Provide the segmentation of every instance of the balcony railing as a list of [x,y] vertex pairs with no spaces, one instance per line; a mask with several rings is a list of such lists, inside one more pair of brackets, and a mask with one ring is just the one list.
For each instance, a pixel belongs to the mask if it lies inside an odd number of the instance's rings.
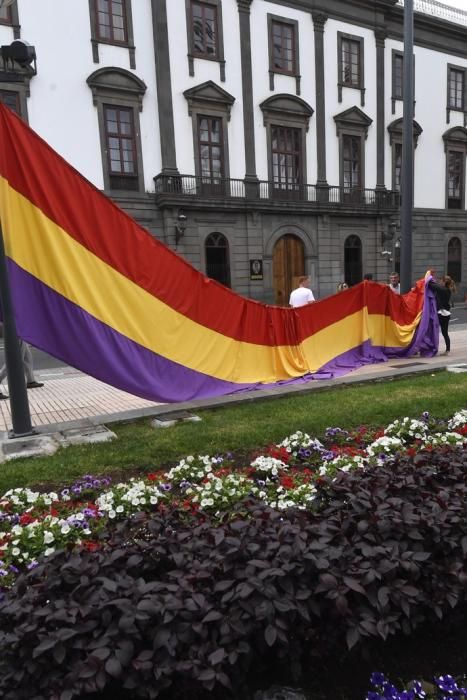
[[[415,11],[417,11],[437,17],[449,21],[467,26],[467,11],[453,7],[437,0],[414,0],[413,6]],[[404,6],[404,0],[398,0],[398,4]]]
[[222,178],[215,178],[187,175],[171,176],[159,175],[154,178],[156,196],[161,194],[208,199],[248,200],[258,200],[264,202],[294,202],[318,206],[323,205],[350,207],[359,207],[379,209],[393,209],[399,207],[399,193],[391,191],[334,186],[322,186],[306,184],[284,184],[268,181],[249,182],[240,179]]

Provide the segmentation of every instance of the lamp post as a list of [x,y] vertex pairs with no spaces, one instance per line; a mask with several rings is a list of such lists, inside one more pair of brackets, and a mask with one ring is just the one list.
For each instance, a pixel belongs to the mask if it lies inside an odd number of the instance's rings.
[[400,250],[401,258],[401,270],[400,277],[402,294],[408,292],[412,285],[412,224],[413,202],[413,134],[414,90],[414,72],[413,47],[414,41],[413,0],[404,0],[404,49],[403,72],[403,136],[402,143],[401,222],[401,245]]
[[179,242],[184,235],[185,234],[187,217],[181,210],[178,214],[178,221],[175,226],[175,248],[177,248]]
[[[9,437],[13,438],[27,436],[35,433],[32,427],[22,357],[18,340],[15,320],[8,279],[7,265],[4,246],[3,233],[0,224],[0,297],[3,319],[4,351],[7,370],[12,420],[12,429],[9,433]],[[0,9],[11,5],[17,0],[0,0]]]

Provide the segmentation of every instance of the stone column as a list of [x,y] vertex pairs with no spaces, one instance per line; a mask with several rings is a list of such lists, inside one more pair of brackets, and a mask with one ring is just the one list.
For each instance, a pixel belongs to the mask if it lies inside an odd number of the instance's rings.
[[324,26],[327,20],[327,15],[321,12],[312,12],[312,16],[314,28],[315,52],[315,70],[316,92],[316,119],[317,141],[317,187],[328,188],[326,176],[326,122],[325,99],[325,80],[324,57]]
[[375,28],[376,50],[376,91],[377,113],[376,125],[377,139],[377,169],[376,190],[385,190],[385,92],[385,39],[387,35],[384,29]]
[[166,0],[151,0],[153,27],[156,76],[157,84],[157,95],[160,135],[162,166],[161,174],[170,176],[179,174],[176,163],[176,155],[174,125],[170,65],[170,56],[168,34]]
[[244,130],[245,168],[245,188],[247,197],[254,197],[258,194],[255,153],[254,103],[253,94],[253,86],[251,52],[250,7],[253,0],[237,0],[239,16],[242,83],[243,116]]

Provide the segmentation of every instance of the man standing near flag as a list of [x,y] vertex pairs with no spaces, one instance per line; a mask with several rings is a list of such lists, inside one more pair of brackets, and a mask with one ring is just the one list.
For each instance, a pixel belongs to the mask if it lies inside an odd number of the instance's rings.
[[[27,388],[38,388],[43,386],[43,383],[36,381],[33,368],[33,356],[29,345],[25,341],[18,339],[27,384]],[[0,369],[0,382],[1,384],[7,375],[7,370],[5,362]],[[9,396],[0,391],[0,399],[7,399]]]

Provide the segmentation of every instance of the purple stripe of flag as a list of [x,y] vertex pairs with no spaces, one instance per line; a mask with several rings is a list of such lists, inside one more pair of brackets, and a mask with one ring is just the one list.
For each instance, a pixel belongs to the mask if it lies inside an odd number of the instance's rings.
[[116,331],[46,285],[7,258],[9,279],[16,319],[18,335],[31,344],[70,365],[112,386],[151,401],[164,402],[178,402],[227,394],[237,390],[250,388],[251,384],[237,384],[221,380],[188,368],[154,353]]

